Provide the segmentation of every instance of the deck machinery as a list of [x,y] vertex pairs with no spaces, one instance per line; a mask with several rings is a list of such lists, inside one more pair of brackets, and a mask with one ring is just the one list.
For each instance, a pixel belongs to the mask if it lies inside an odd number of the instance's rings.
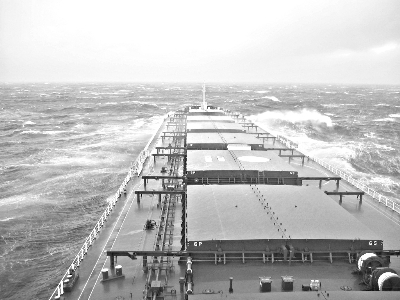
[[400,299],[400,266],[397,256],[400,252],[400,241],[398,237],[399,217],[375,203],[361,191],[330,172],[294,148],[288,148],[274,136],[245,119],[239,114],[204,104],[200,106],[191,106],[169,115],[149,160],[138,179],[142,184],[131,184],[119,213],[125,217],[123,222],[116,220],[117,228],[109,233],[113,241],[105,244],[106,256],[92,266],[99,274],[96,280],[81,277],[72,291],[57,297],[68,299],[206,299]]

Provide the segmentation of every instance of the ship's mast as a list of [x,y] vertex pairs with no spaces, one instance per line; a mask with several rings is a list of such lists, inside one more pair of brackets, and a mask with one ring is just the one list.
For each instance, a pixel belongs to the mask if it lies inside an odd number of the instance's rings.
[[201,107],[205,110],[207,110],[207,104],[205,98],[205,93],[206,91],[205,84],[203,84],[203,102],[202,106],[204,107]]

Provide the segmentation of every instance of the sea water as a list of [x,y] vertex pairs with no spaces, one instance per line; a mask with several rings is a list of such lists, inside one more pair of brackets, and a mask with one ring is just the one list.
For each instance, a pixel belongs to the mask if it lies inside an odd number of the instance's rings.
[[[146,143],[166,113],[189,104],[198,103],[202,100],[201,86],[197,84],[93,84],[0,84],[0,299],[48,299],[110,199],[124,178],[131,163]],[[244,113],[251,120],[273,133],[283,135],[299,144],[299,149],[308,155],[320,158],[350,174],[391,199],[397,199],[400,191],[400,86],[355,86],[264,84],[209,84],[207,88],[207,101],[213,105]]]

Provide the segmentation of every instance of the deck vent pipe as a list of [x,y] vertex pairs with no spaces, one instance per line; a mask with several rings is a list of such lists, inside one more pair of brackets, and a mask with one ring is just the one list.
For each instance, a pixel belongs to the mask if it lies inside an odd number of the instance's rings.
[[260,292],[264,293],[265,292],[271,292],[271,284],[272,282],[271,277],[259,277],[260,281]]
[[180,285],[180,289],[181,295],[184,291],[185,278],[184,277],[180,277],[179,280]]
[[116,269],[116,276],[122,276],[122,266],[121,265],[117,265],[115,269]]
[[108,269],[106,268],[102,269],[101,271],[103,278],[103,280],[107,280],[108,278]]
[[283,253],[284,259],[285,262],[287,260],[288,250],[285,245],[282,245],[281,248]]
[[229,293],[233,293],[233,277],[231,277],[229,278],[230,282]]

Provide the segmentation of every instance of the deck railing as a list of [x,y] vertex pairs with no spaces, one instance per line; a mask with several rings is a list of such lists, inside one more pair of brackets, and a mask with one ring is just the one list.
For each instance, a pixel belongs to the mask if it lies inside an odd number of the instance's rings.
[[[377,192],[360,181],[354,178],[350,175],[337,168],[332,166],[320,159],[311,157],[305,155],[310,159],[316,162],[324,167],[333,173],[340,176],[349,183],[363,191],[370,196],[375,200],[396,212],[396,213],[400,214],[400,201],[396,202],[381,194]],[[294,149],[298,148],[298,144],[283,136],[277,135],[275,139],[289,148]],[[256,125],[262,129],[262,127],[257,124]]]
[[[107,206],[92,230],[89,235],[85,240],[83,245],[75,257],[70,266],[53,292],[49,299],[50,300],[55,299],[55,297],[61,298],[59,297],[64,293],[64,281],[70,273],[70,269],[71,270],[75,271],[80,265],[83,259],[94,242],[112,210],[123,193],[126,193],[126,187],[129,181],[135,176],[139,176],[147,159],[151,154],[149,149],[151,144],[158,135],[158,131],[156,131],[150,139],[149,141],[133,163],[132,163],[127,175],[113,197],[109,202]],[[161,128],[162,123],[158,126]],[[165,117],[163,122],[164,122],[167,117]]]
[[385,206],[390,208],[400,214],[400,205],[394,201],[383,195],[377,192],[360,181],[352,177],[348,174],[332,166],[320,159],[316,158],[308,157],[324,167],[333,173],[340,176],[348,182],[354,186],[365,192],[365,193],[369,195],[380,203],[385,205]]

